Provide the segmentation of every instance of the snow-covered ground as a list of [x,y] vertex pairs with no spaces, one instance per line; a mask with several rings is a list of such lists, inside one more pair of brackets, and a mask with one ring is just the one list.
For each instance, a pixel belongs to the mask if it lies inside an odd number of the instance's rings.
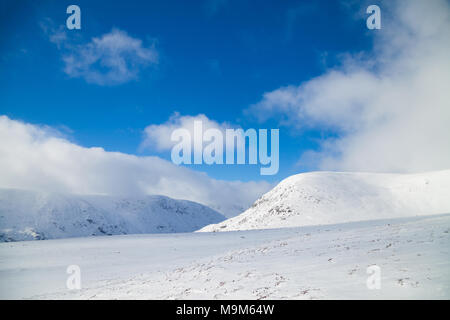
[[450,170],[439,171],[416,174],[397,174],[334,172],[313,172],[294,175],[284,180],[254,203],[250,208],[240,215],[217,224],[204,227],[201,231],[228,231],[288,227],[327,224],[366,220],[383,219],[421,215],[430,215],[450,212]]
[[[160,298],[165,299],[201,299],[205,298],[224,299],[327,299],[331,298],[352,299],[402,298],[450,299],[450,214],[444,215],[346,223],[342,224],[278,229],[231,232],[139,235],[130,235],[0,243],[0,298],[18,298],[109,299],[113,298],[136,299]],[[82,289],[69,291],[66,287],[66,268],[70,265],[78,265],[81,269],[81,281]],[[374,264],[381,268],[381,289],[369,290],[366,285],[367,268]]]
[[83,195],[61,194],[12,189],[0,189],[0,242],[7,241],[36,240],[87,236],[96,235],[109,235],[147,233],[189,232],[197,230],[206,225],[219,222],[225,219],[221,214],[205,206],[191,201],[177,200],[162,196],[125,197],[94,195]]

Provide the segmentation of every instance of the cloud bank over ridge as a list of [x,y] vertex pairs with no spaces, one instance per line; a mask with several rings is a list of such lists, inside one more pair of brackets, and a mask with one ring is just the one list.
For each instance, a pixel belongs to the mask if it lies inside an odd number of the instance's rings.
[[180,167],[158,157],[142,157],[116,152],[108,152],[101,148],[85,148],[69,141],[50,128],[25,123],[11,119],[5,116],[0,116],[0,187],[86,194],[131,195],[160,194],[179,199],[185,199],[198,202],[214,208],[227,216],[238,214],[249,206],[262,194],[270,189],[270,184],[265,182],[222,181],[210,178],[207,174]]

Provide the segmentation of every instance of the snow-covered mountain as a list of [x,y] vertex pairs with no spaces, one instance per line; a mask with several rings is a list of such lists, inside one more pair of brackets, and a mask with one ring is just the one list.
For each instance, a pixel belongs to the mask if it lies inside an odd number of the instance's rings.
[[200,230],[205,232],[212,231],[222,231],[262,229],[340,223],[346,222],[445,213],[450,213],[450,170],[415,174],[344,173],[334,172],[314,172],[295,175],[284,180],[254,203],[250,208],[240,215],[217,224],[207,226]]
[[191,232],[209,224],[223,221],[225,217],[210,208],[194,202],[182,200],[176,200],[162,196],[128,197],[118,197],[95,195],[78,195],[49,193],[11,189],[0,189],[0,242],[12,241],[48,239],[84,236],[151,233]]

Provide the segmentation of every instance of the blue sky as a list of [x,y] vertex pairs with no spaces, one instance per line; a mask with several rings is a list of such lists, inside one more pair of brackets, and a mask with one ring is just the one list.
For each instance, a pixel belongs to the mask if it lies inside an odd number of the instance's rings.
[[[213,178],[228,180],[262,180],[277,181],[291,174],[315,168],[315,162],[297,164],[305,151],[319,149],[317,140],[336,133],[325,128],[301,129],[308,126],[280,126],[279,122],[270,118],[262,124],[242,111],[261,101],[264,93],[289,85],[299,85],[342,63],[342,52],[351,54],[372,50],[373,36],[365,26],[365,16],[359,13],[366,8],[361,5],[345,5],[338,1],[163,1],[2,1],[0,23],[0,114],[29,123],[52,126],[61,131],[72,141],[84,147],[99,146],[108,151],[115,151],[142,156],[156,155],[169,160],[171,153],[139,148],[143,138],[143,131],[148,125],[165,123],[175,111],[185,116],[202,114],[219,123],[226,122],[246,128],[280,128],[280,171],[276,176],[264,177],[259,176],[259,166],[190,166],[191,169],[207,172]],[[139,68],[136,78],[117,84],[98,84],[87,81],[84,77],[70,76],[64,69],[63,56],[69,53],[67,47],[89,43],[91,39],[111,32],[113,28],[123,31],[130,37],[141,40],[144,47],[154,49],[158,56],[158,61]],[[64,25],[67,17],[66,9],[69,4],[80,5],[82,16],[82,30],[64,30],[67,37],[63,46],[49,40],[52,33],[43,29],[45,25],[55,30]]]

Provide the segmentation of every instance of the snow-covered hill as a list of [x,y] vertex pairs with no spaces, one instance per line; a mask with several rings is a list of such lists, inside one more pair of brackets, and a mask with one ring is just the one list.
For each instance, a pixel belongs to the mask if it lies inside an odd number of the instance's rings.
[[295,175],[284,180],[254,203],[250,208],[240,215],[222,222],[218,224],[207,226],[199,231],[222,231],[260,229],[339,223],[345,222],[446,213],[450,213],[450,170],[416,174],[343,173],[333,172],[314,172]]
[[97,235],[107,235],[149,233],[193,232],[206,225],[219,222],[225,219],[221,214],[203,205],[189,201],[177,200],[162,196],[151,196],[130,198],[93,195],[88,196],[82,195],[59,194],[11,189],[0,189],[0,242],[12,241],[48,239]]

